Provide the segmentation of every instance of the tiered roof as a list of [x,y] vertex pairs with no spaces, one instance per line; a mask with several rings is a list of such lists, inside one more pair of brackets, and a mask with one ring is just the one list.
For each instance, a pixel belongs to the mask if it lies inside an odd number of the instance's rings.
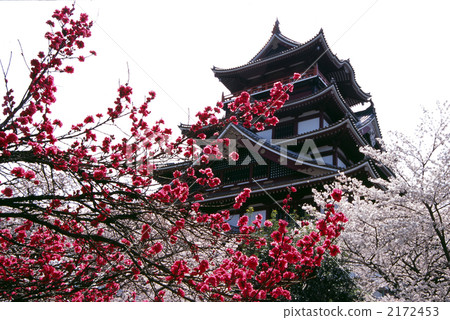
[[[251,181],[243,187],[249,187],[252,191],[250,198],[264,196],[268,193],[278,192],[286,193],[286,187],[307,188],[311,188],[332,182],[338,174],[342,173],[348,176],[356,176],[359,174],[363,174],[372,178],[379,178],[384,176],[380,174],[379,168],[371,159],[365,159],[345,169],[338,172],[330,172],[305,178],[301,178],[293,180],[285,181],[285,183],[275,184],[269,181],[269,184],[259,181]],[[241,192],[241,189],[230,189],[221,187],[219,188],[214,188],[207,193],[205,199],[198,202],[212,204],[217,203],[234,202],[234,198]]]
[[303,73],[312,67],[315,63],[319,64],[321,72],[331,81],[335,81],[346,102],[351,106],[360,103],[369,101],[370,93],[365,93],[356,82],[354,70],[348,60],[340,60],[331,50],[327,43],[322,29],[310,40],[302,44],[292,40],[282,34],[277,19],[271,36],[263,48],[246,64],[236,67],[227,69],[215,67],[212,69],[215,75],[231,92],[236,94],[245,89],[277,78],[281,74],[298,72]]
[[[222,130],[218,138],[226,138],[235,139],[240,153],[248,154],[246,141],[255,146],[259,157],[267,162],[267,171],[254,159],[246,164],[241,160],[233,166],[225,160],[211,164],[213,170],[223,177],[221,186],[205,190],[205,200],[200,201],[212,208],[232,203],[234,198],[244,188],[249,186],[252,190],[251,196],[258,204],[269,193],[273,195],[281,195],[287,186],[294,186],[303,190],[302,196],[307,196],[311,187],[330,182],[341,172],[347,175],[372,178],[387,177],[392,174],[387,168],[375,166],[374,162],[360,153],[359,148],[368,145],[376,146],[376,138],[381,137],[375,110],[369,94],[364,92],[356,82],[354,71],[348,60],[340,60],[331,51],[326,41],[322,30],[306,43],[299,43],[281,34],[278,19],[273,28],[271,37],[256,55],[246,64],[230,69],[213,68],[214,75],[235,95],[247,89],[253,99],[267,98],[272,82],[291,77],[296,71],[304,76],[294,84],[294,89],[287,103],[275,114],[280,120],[273,132],[259,133],[254,128],[246,129],[241,125],[230,124]],[[300,145],[311,138],[323,151],[325,156],[334,158],[327,162],[301,156]],[[158,169],[163,175],[198,163],[188,161]],[[313,118],[320,118],[320,125],[308,132],[300,131],[303,122]],[[260,135],[277,137],[279,132],[283,132],[283,144],[271,139],[263,140]],[[277,130],[280,125],[286,125],[283,130],[293,124],[300,129],[290,132]],[[361,111],[353,112],[354,106],[370,102],[370,106]],[[181,126],[182,130],[188,135],[189,126]],[[283,149],[281,144],[290,145],[290,150]]]

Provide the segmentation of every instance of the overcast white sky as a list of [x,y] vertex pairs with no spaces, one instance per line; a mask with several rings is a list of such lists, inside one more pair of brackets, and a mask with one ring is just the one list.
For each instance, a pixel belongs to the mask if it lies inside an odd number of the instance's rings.
[[[92,37],[87,42],[87,48],[97,51],[98,56],[76,65],[74,75],[57,77],[58,91],[55,112],[67,126],[89,114],[99,113],[112,104],[118,84],[127,82],[129,65],[130,83],[135,89],[135,103],[141,103],[143,95],[150,90],[156,91],[157,99],[153,104],[155,121],[163,116],[172,127],[187,120],[188,108],[192,116],[205,105],[214,105],[225,89],[210,70],[213,65],[226,68],[233,67],[246,63],[259,51],[269,38],[276,18],[280,21],[281,33],[295,41],[304,42],[313,37],[322,27],[332,51],[341,59],[349,58],[356,72],[356,78],[363,90],[372,94],[382,131],[386,137],[388,130],[408,130],[419,116],[421,105],[434,105],[436,100],[444,101],[450,99],[450,64],[449,60],[450,30],[448,19],[450,4],[446,1],[391,1],[387,0],[329,1],[250,1],[246,0],[210,1],[191,0],[139,1],[132,0],[122,1],[78,0],[76,10],[87,12],[96,23]],[[28,61],[47,45],[43,36],[47,29],[45,22],[55,10],[72,1],[0,1],[0,59],[7,64],[11,50],[13,55],[10,71],[11,86],[16,89],[17,95],[26,83],[28,72],[20,55],[19,39]],[[0,91],[4,95],[3,83]]]

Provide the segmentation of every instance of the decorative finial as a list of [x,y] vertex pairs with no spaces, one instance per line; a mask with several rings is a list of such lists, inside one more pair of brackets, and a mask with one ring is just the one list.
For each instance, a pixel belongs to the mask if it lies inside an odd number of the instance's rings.
[[272,31],[272,34],[276,34],[280,33],[279,22],[278,18],[277,18]]

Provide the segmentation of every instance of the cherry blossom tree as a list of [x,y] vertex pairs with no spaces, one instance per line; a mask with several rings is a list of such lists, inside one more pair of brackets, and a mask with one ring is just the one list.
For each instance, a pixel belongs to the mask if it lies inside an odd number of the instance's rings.
[[[245,215],[239,222],[240,234],[231,234],[228,221],[230,212],[225,210],[210,214],[203,213],[199,201],[203,199],[202,187],[215,187],[221,183],[208,166],[209,161],[230,157],[236,161],[239,155],[227,149],[229,139],[213,139],[229,122],[239,122],[248,127],[262,128],[278,123],[275,113],[289,97],[292,84],[275,84],[269,100],[250,102],[249,94],[244,92],[227,106],[207,107],[196,115],[197,122],[191,126],[188,134],[175,137],[170,128],[165,128],[163,119],[149,124],[150,104],[156,95],[151,91],[140,106],[132,102],[132,88],[127,85],[119,86],[117,98],[105,112],[86,116],[83,121],[64,130],[61,120],[52,118],[51,110],[55,107],[56,78],[58,73],[73,74],[75,63],[84,63],[86,58],[97,54],[85,48],[85,41],[91,34],[92,23],[84,13],[75,19],[74,7],[56,10],[47,24],[51,30],[45,34],[49,46],[30,62],[30,84],[19,101],[8,84],[8,69],[2,64],[5,85],[0,132],[0,301],[87,301],[134,300],[242,301],[290,299],[288,288],[293,281],[305,281],[327,252],[336,254],[339,250],[335,243],[345,219],[342,213],[336,213],[330,204],[326,216],[317,222],[307,239],[297,242],[287,232],[285,221],[280,220],[278,229],[271,234],[271,243],[255,235],[261,227],[261,217],[249,225]],[[190,160],[183,171],[175,171],[165,184],[155,183],[160,168],[169,162]],[[242,245],[269,248],[270,260],[261,264],[255,255],[247,256],[238,249]],[[245,189],[236,199],[235,208],[242,206],[251,194],[251,189]],[[208,137],[204,132],[212,132],[213,140],[199,144]],[[220,117],[226,107],[228,117]],[[336,192],[330,202],[337,202]]]
[[[392,141],[384,146],[385,152],[368,148],[363,150],[367,155],[391,169],[394,175],[387,180],[379,179],[372,181],[377,185],[369,187],[358,180],[342,177],[331,188],[341,188],[348,194],[339,205],[346,212],[349,222],[341,238],[343,250],[348,256],[348,262],[353,269],[360,284],[365,288],[366,292],[390,298],[411,301],[450,301],[450,195],[450,113],[448,102],[424,109],[422,118],[413,136],[408,136],[399,132],[390,134]],[[316,193],[318,201],[324,196]]]

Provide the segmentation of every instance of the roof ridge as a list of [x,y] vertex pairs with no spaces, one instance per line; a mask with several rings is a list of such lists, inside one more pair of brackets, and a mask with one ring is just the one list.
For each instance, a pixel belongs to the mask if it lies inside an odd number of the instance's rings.
[[[319,29],[321,30],[313,37],[304,43],[300,43],[291,39],[280,33],[278,34],[272,34],[271,36],[258,53],[248,62],[238,66],[229,68],[222,68],[213,66],[212,71],[229,71],[233,70],[259,63],[264,59],[254,59],[259,55],[265,50],[267,46],[274,37],[276,37],[281,40],[285,42],[289,42],[293,47],[282,51],[276,54],[281,55],[285,54],[290,51],[293,51],[301,47],[306,46],[313,42],[321,35],[323,36],[323,29]],[[273,57],[275,56],[270,56]]]
[[[241,125],[229,124],[234,128],[242,133],[247,135],[251,138],[257,143],[261,143],[261,139],[265,141],[261,144],[268,148],[273,150],[281,155],[295,159],[297,159],[300,154],[286,149],[286,152],[282,151],[280,146],[270,143],[268,139],[263,139],[255,133]],[[330,170],[337,169],[332,166],[326,165],[319,165],[313,162],[303,160],[304,164],[320,167],[318,168],[326,170]],[[227,126],[222,133],[223,135],[227,131],[230,126]]]

